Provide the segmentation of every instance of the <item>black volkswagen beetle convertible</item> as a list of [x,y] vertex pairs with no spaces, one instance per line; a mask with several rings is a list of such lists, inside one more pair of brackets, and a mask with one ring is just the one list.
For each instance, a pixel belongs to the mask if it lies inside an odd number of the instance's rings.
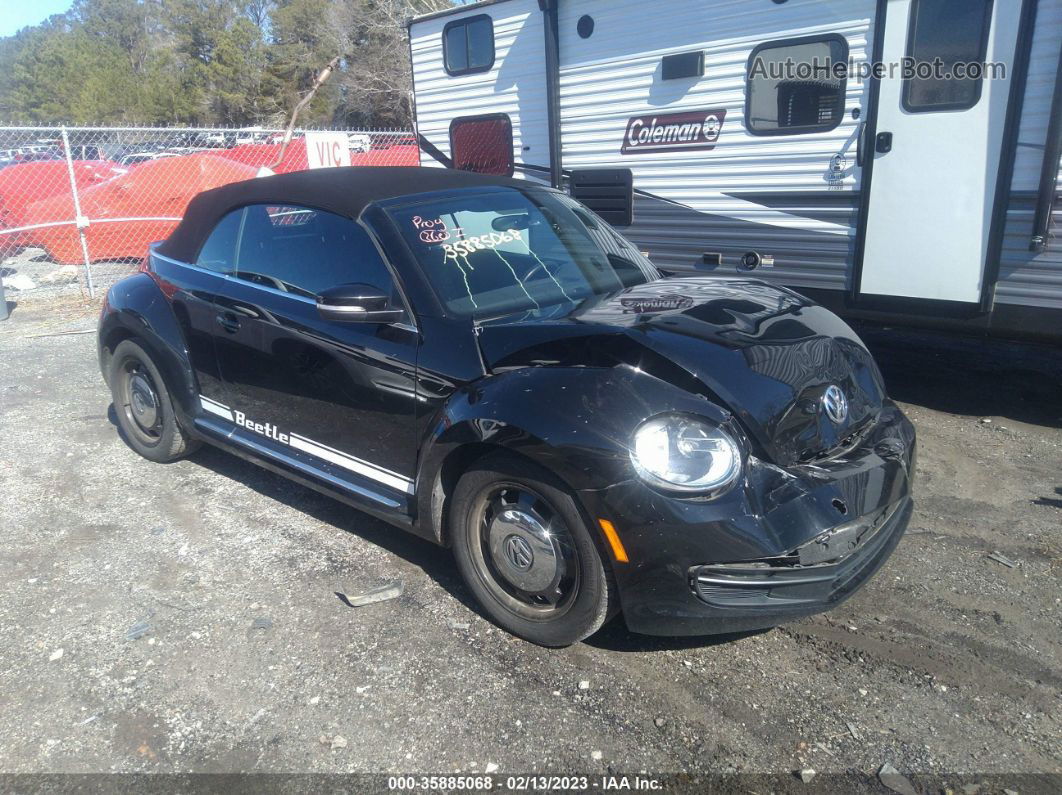
[[667,277],[593,213],[561,192],[525,182],[430,168],[347,168],[294,173],[233,184],[198,195],[169,239],[153,246],[142,270],[111,288],[99,324],[99,353],[122,433],[132,448],[152,461],[172,461],[207,441],[452,550],[465,582],[494,621],[517,635],[549,647],[576,643],[620,610],[630,631],[652,634],[707,634],[765,627],[831,608],[857,590],[887,559],[909,523],[915,430],[885,393],[877,365],[852,330],[832,313],[793,292],[746,278]]

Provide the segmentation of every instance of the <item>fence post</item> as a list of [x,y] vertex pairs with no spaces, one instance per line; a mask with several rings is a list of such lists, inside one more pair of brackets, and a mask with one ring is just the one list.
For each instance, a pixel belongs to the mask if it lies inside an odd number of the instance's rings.
[[94,288],[85,230],[89,223],[89,219],[82,217],[79,196],[73,164],[67,128],[64,125],[61,129],[61,134],[75,213],[75,221],[79,236],[85,269],[87,290],[90,298],[94,298]]
[[0,273],[0,321],[8,319],[9,313],[3,283],[3,277]]

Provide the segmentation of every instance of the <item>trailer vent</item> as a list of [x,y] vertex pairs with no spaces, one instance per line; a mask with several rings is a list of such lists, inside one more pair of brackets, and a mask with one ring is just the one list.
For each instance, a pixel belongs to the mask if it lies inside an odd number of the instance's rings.
[[450,131],[451,155],[454,169],[499,176],[512,176],[514,172],[514,146],[511,120],[507,114],[490,114],[486,115],[456,118],[451,122]]
[[670,80],[704,76],[705,70],[704,50],[665,56],[662,58],[661,75],[662,80]]
[[571,196],[586,206],[612,226],[630,226],[633,220],[633,177],[631,169],[588,169],[571,171],[569,184]]

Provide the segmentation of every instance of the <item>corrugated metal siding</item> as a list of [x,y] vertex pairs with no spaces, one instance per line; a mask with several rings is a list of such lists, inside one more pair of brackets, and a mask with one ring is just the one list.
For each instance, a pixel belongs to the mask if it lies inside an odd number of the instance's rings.
[[[1029,245],[1060,49],[1062,45],[1062,0],[1040,0],[1031,56],[1008,212],[996,297],[997,303],[1062,308],[1062,209],[1057,203],[1052,225],[1053,236],[1046,251],[1035,256],[1029,250]],[[1062,193],[1062,171],[1055,188]]]
[[[444,152],[450,154],[449,127],[453,118],[504,112],[512,119],[516,162],[549,163],[547,115],[546,109],[543,20],[536,0],[511,0],[507,2],[472,9],[466,14],[445,16],[414,23],[411,28],[411,48],[416,97],[417,131]],[[488,72],[453,77],[446,73],[443,62],[442,31],[448,22],[478,14],[486,14],[494,18],[495,64]],[[422,153],[422,165],[439,165]]]
[[[766,41],[831,33],[845,35],[853,62],[864,61],[873,35],[874,0],[810,0],[779,5],[741,0],[674,0],[652,4],[639,0],[584,0],[560,4],[561,94],[564,168],[629,167],[634,171],[636,188],[670,201],[638,196],[634,225],[623,231],[662,266],[681,270],[701,266],[705,251],[723,254],[722,272],[733,273],[745,251],[775,256],[775,267],[758,269],[754,275],[799,287],[842,290],[847,286],[854,249],[860,170],[855,167],[855,142],[859,123],[851,118],[852,107],[864,108],[864,85],[849,77],[844,122],[830,133],[754,138],[744,128],[745,67],[753,47]],[[449,123],[457,116],[507,112],[513,121],[516,162],[544,166],[549,163],[542,16],[535,0],[513,0],[468,11],[492,15],[495,23],[496,65],[489,73],[450,78],[442,67],[441,31],[457,15],[416,23],[411,30],[419,131],[449,154]],[[1040,0],[996,297],[999,303],[1062,308],[1062,207],[1055,211],[1053,242],[1045,253],[1033,257],[1028,244],[1062,30],[1062,0]],[[727,116],[718,146],[710,152],[623,155],[619,151],[627,121],[631,116],[725,107]],[[658,72],[662,55],[704,49],[707,73],[699,80],[660,81]],[[826,178],[831,157],[840,152],[848,159],[844,180],[831,185]],[[586,13],[595,19],[595,31],[588,40],[576,35],[577,20]],[[424,166],[436,164],[422,155]]]
[[[859,171],[855,166],[855,142],[859,123],[851,118],[851,108],[863,106],[863,84],[849,77],[844,121],[833,132],[764,138],[747,134],[744,125],[745,76],[748,57],[756,45],[773,40],[832,33],[846,37],[853,61],[865,61],[875,10],[874,1],[808,0],[780,5],[742,0],[670,0],[666,3],[646,3],[642,0],[587,0],[560,5],[561,95],[564,168],[621,167],[633,169],[636,188],[685,205],[705,216],[644,198],[637,200],[635,225],[623,231],[665,268],[695,268],[706,251],[724,253],[723,272],[735,272],[740,255],[752,249],[775,257],[774,270],[762,269],[755,274],[791,285],[844,289],[854,248],[854,199],[859,187]],[[621,156],[620,148],[628,120],[631,116],[725,107],[727,114],[717,148],[711,151]],[[660,80],[661,56],[700,49],[705,50],[706,76],[697,80]],[[848,159],[843,181],[831,184],[827,179],[831,158],[840,152]],[[584,40],[576,33],[577,20],[586,13],[595,19],[594,35]],[[760,203],[763,194],[777,194],[767,207]],[[742,197],[750,192],[757,194],[755,202]],[[838,193],[851,198],[838,202]]]

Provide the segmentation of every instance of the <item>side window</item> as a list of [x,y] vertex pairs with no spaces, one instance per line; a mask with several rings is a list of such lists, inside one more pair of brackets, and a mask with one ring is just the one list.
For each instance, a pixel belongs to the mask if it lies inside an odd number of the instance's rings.
[[754,135],[791,135],[833,130],[843,119],[847,78],[847,63],[849,51],[846,39],[835,34],[821,37],[769,42],[754,48],[747,65],[745,120],[748,132]]
[[[956,66],[964,68],[969,64],[983,64],[987,47],[987,38],[991,20],[992,0],[914,0],[911,10],[907,54],[916,64],[914,76],[904,80],[903,105],[908,112],[921,113],[948,110],[966,110],[976,105],[981,97],[983,74],[958,76]],[[919,74],[919,66],[925,70],[925,74]]]
[[514,172],[514,146],[511,120],[507,114],[490,114],[490,115],[456,118],[450,124],[451,157],[455,169],[499,176],[512,176]]
[[393,285],[390,273],[365,229],[352,220],[327,212],[299,206],[253,205],[247,208],[236,256],[235,276],[249,282],[305,297],[314,297],[324,290],[344,283],[365,283],[389,293]]
[[452,76],[488,71],[492,68],[495,58],[495,49],[493,21],[489,15],[483,14],[450,22],[444,27],[443,36],[444,65],[447,73]]
[[231,212],[221,219],[203,245],[194,264],[198,267],[220,273],[230,273],[234,270],[235,251],[244,210],[240,209]]

